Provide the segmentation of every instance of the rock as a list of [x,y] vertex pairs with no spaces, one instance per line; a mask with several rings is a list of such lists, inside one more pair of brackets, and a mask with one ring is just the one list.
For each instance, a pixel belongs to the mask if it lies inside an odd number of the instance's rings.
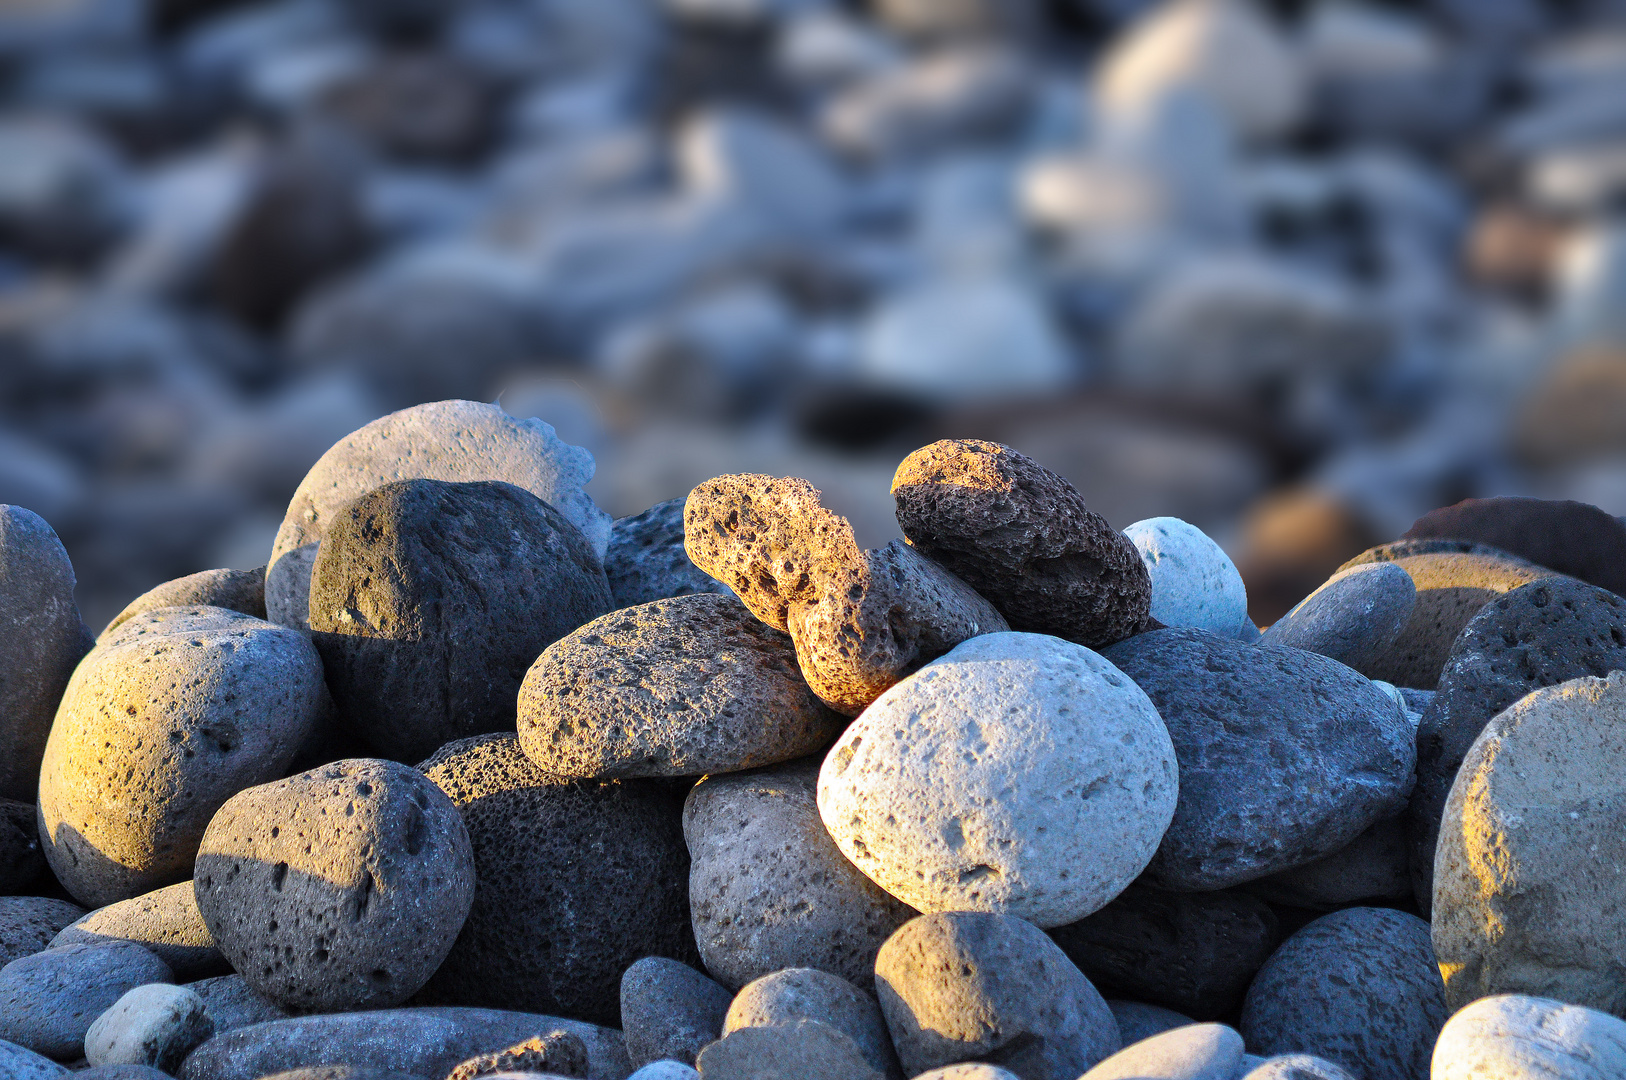
[[601,561],[608,543],[610,520],[581,489],[592,478],[594,465],[589,452],[559,441],[550,425],[508,416],[497,406],[454,400],[419,405],[386,416],[347,436],[322,455],[295,492],[273,548],[266,580],[266,605],[270,620],[299,628],[307,625],[309,573],[331,518],[366,493],[393,481],[418,478],[455,482],[499,479],[529,490],[578,528]]
[[935,0],[879,0],[875,14],[885,27],[905,37],[927,40],[952,39],[984,39],[1006,35],[1018,35],[1032,29],[1037,15],[1036,6],[1026,0],[955,0],[946,4]]
[[1626,751],[1615,725],[1626,719],[1626,673],[1615,671],[1607,679],[1581,678],[1533,692],[1491,719],[1469,749],[1446,800],[1434,873],[1434,949],[1446,980],[1446,998],[1456,1009],[1484,995],[1511,993],[1546,996],[1616,1014],[1626,1010],[1626,984],[1615,868],[1622,854],[1617,832],[1626,801],[1622,778]]
[[732,998],[729,990],[687,965],[662,957],[645,957],[627,968],[622,978],[620,993],[620,1021],[626,1035],[628,1055],[636,1067],[667,1060],[691,1065],[705,1046],[721,1037]]
[[994,1065],[968,1062],[954,1064],[930,1070],[913,1078],[913,1080],[1021,1080],[1016,1074]]
[[820,774],[818,800],[821,817],[838,848],[871,879],[920,911],[975,910],[1011,913],[1044,927],[1068,924],[1100,908],[1133,881],[1153,855],[1174,812],[1180,782],[1168,736],[1147,696],[1111,664],[1084,647],[1042,634],[999,633],[973,638],[882,695],[844,734],[827,756]]
[[1271,625],[1260,638],[1262,643],[1302,649],[1324,655],[1359,670],[1374,668],[1391,649],[1409,621],[1416,601],[1416,588],[1409,573],[1393,562],[1360,564],[1338,573]]
[[1357,1076],[1341,1066],[1314,1055],[1306,1054],[1288,1054],[1275,1056],[1258,1062],[1241,1074],[1240,1080],[1358,1080]]
[[10,1080],[56,1080],[70,1075],[69,1070],[56,1062],[12,1042],[0,1040],[0,1071]]
[[204,1002],[206,1011],[213,1021],[216,1035],[242,1027],[287,1018],[290,1013],[252,989],[240,975],[233,974],[200,980],[186,985]]
[[290,1069],[276,1073],[261,1080],[429,1080],[409,1073],[402,1073],[391,1069],[359,1067],[344,1065]]
[[610,608],[610,597],[598,558],[580,532],[551,506],[523,489],[501,482],[452,483],[419,479],[383,485],[333,514],[312,571],[309,606],[312,637],[322,657],[342,723],[385,757],[418,761],[452,739],[514,728],[516,696],[526,669],[547,645]]
[[742,602],[765,624],[790,632],[804,677],[820,698],[839,712],[854,716],[910,671],[972,636],[1005,629],[1004,621],[989,603],[937,564],[896,541],[879,550],[860,551],[848,521],[819,505],[820,492],[804,480],[738,473],[709,480],[691,491],[685,507],[685,547],[697,566],[732,587]]
[[845,719],[826,708],[801,676],[792,639],[759,621],[734,597],[701,593],[622,609],[591,621],[547,647],[531,667],[519,691],[519,741],[526,754],[551,776],[605,779],[645,776],[699,776],[774,764],[822,751],[845,727]]
[[1350,908],[1318,918],[1290,937],[1265,964],[1248,993],[1239,1025],[1249,1046],[1265,1054],[1307,1052],[1327,1059],[1368,1080],[1406,1080],[1427,1075],[1430,1052],[1448,1014],[1441,978],[1429,940],[1429,924],[1403,912],[1377,908]]
[[88,643],[74,598],[76,579],[65,549],[50,526],[41,517],[21,507],[0,503],[0,655],[0,743],[9,749],[0,768],[0,797],[31,802],[36,796],[41,762],[54,715],[76,665],[87,651]]
[[638,959],[653,955],[689,959],[694,955],[688,920],[687,865],[674,798],[650,781],[579,783],[548,776],[524,755],[513,735],[490,735],[448,744],[420,767],[461,812],[473,848],[474,902],[461,933],[419,998],[424,1003],[459,1005],[516,1005],[532,1011],[550,1010],[607,1024],[616,1020],[622,974]]
[[1201,530],[1175,517],[1159,517],[1136,522],[1122,531],[1140,552],[1151,580],[1151,617],[1168,626],[1197,628],[1228,636],[1244,637],[1244,624],[1249,628],[1246,588],[1230,557]]
[[1155,1005],[1140,1002],[1117,999],[1107,999],[1107,1003],[1118,1025],[1124,1046],[1129,1047],[1145,1039],[1172,1029],[1193,1024],[1194,1020],[1178,1012]]
[[1402,902],[1413,896],[1405,815],[1401,814],[1375,823],[1343,849],[1316,860],[1249,883],[1246,890],[1272,903],[1313,910],[1328,910],[1360,901]]
[[1134,545],[1090,510],[1069,482],[1006,445],[975,440],[944,440],[911,453],[900,465],[891,484],[899,522],[911,545],[941,563],[991,599],[1015,629],[1054,634],[1093,648],[1127,637],[1145,627],[1151,599],[1150,578]]
[[1082,920],[1050,931],[1053,939],[1102,992],[1159,1004],[1203,1020],[1233,1015],[1251,982],[1278,942],[1278,919],[1261,900],[1234,890],[1188,893],[1169,892],[1137,882],[1099,911]]
[[480,73],[447,54],[426,51],[385,55],[322,93],[322,111],[388,155],[407,159],[452,161],[465,160],[483,151],[493,125],[491,95]]
[[684,806],[683,829],[692,859],[689,892],[695,938],[707,970],[723,985],[736,989],[761,976],[789,967],[811,967],[837,974],[865,990],[873,984],[875,957],[883,942],[916,912],[885,892],[848,861],[823,827],[816,802],[817,762],[805,762],[748,773],[704,778],[690,793]]
[[588,1069],[588,1054],[586,1045],[579,1036],[562,1029],[539,1036],[534,1036],[502,1051],[478,1055],[459,1064],[447,1074],[446,1080],[476,1080],[480,1077],[501,1074],[519,1075],[544,1074],[565,1077],[586,1077]]
[[611,530],[604,566],[614,606],[622,608],[666,598],[697,593],[714,593],[732,595],[732,589],[695,566],[684,549],[684,497],[657,504],[642,513],[615,520]]
[[1487,603],[1466,625],[1451,649],[1436,696],[1423,715],[1418,730],[1418,783],[1409,807],[1412,877],[1420,906],[1427,911],[1434,884],[1435,851],[1448,796],[1465,757],[1488,722],[1531,691],[1585,676],[1605,677],[1613,670],[1626,668],[1626,601],[1616,594],[1569,578],[1552,578],[1521,586]]
[[771,1027],[805,1021],[816,1021],[827,1024],[851,1039],[872,1071],[885,1076],[901,1076],[885,1021],[874,998],[841,977],[811,968],[792,968],[766,975],[746,985],[733,1000],[727,1012],[722,1034],[725,1038],[747,1027]]
[[45,950],[62,929],[85,915],[85,910],[64,900],[37,896],[0,896],[0,966]]
[[[0,156],[12,164],[0,178],[0,236],[8,247],[48,261],[80,261],[96,255],[127,225],[134,206],[125,166],[112,144],[91,126],[75,122],[71,117],[18,108],[0,124]],[[47,63],[62,64],[66,58],[59,53]]]
[[1232,1080],[1236,1076],[1243,1057],[1243,1040],[1235,1030],[1222,1024],[1193,1024],[1159,1034],[1130,1045],[1089,1070],[1080,1080]]
[[825,140],[852,157],[898,161],[936,149],[965,137],[999,131],[1014,125],[1028,103],[1032,86],[1019,54],[1008,48],[979,44],[943,47],[916,61],[887,67],[830,97],[816,121]]
[[1455,539],[1489,545],[1536,564],[1626,596],[1626,525],[1597,507],[1582,502],[1511,497],[1468,499],[1423,515],[1405,535],[1405,539]]
[[1328,579],[1351,553],[1368,547],[1379,539],[1346,498],[1319,489],[1300,487],[1279,491],[1260,499],[1247,510],[1239,527],[1241,538],[1237,563],[1250,595],[1250,616],[1258,625],[1271,626]]
[[151,952],[133,943],[115,942],[98,945],[77,945],[51,949],[15,960],[0,969],[0,1038],[53,1058],[69,1061],[83,1055],[85,1035],[95,1020],[128,991],[143,984],[169,982],[172,976],[168,968]]
[[229,968],[213,941],[199,911],[190,880],[95,910],[67,926],[52,939],[50,948],[73,944],[93,944],[121,940],[145,946],[167,964],[177,978],[189,980],[226,974]]
[[857,1045],[843,1033],[826,1024],[808,1019],[771,1026],[742,1028],[705,1048],[698,1058],[699,1075],[706,1080],[878,1080],[883,1076],[868,1065]]
[[239,790],[281,777],[329,704],[321,660],[304,634],[221,607],[162,608],[130,618],[84,659],[71,679],[49,739],[39,777],[40,829],[50,867],[70,893],[89,906],[104,906],[189,877],[200,839],[213,813]]
[[203,571],[170,581],[155,587],[129,603],[103,630],[98,642],[104,641],[117,628],[136,615],[163,608],[204,605],[225,608],[263,620],[266,616],[264,597],[265,572],[264,567],[249,571],[225,569]]
[[1431,1080],[1477,1080],[1486,1076],[1503,1080],[1542,1080],[1547,1077],[1562,1077],[1566,1080],[1608,1080],[1626,1071],[1626,1022],[1598,1010],[1544,998],[1512,994],[1481,998],[1454,1014],[1443,1028],[1433,1051]]
[[0,898],[26,895],[48,868],[39,839],[36,821],[37,809],[33,804],[0,798]]
[[73,1074],[81,1080],[162,1080],[171,1075],[151,1066],[136,1064],[107,1064],[79,1069]]
[[1147,882],[1167,889],[1202,890],[1228,887],[1311,861],[1346,846],[1371,825],[1402,810],[1413,781],[1415,750],[1412,729],[1398,703],[1347,667],[1318,654],[1272,645],[1248,645],[1195,630],[1167,629],[1144,634],[1106,649],[1103,655],[1145,690],[1165,723],[1179,761],[1179,802],[1172,822],[1147,870]]
[[179,1080],[254,1080],[291,1069],[330,1065],[382,1070],[428,1078],[443,1077],[454,1067],[473,1056],[502,1050],[531,1037],[562,1030],[580,1038],[588,1050],[588,1080],[621,1080],[631,1071],[620,1032],[583,1022],[542,1015],[486,1009],[460,1008],[411,1008],[342,1013],[277,1020],[219,1034],[192,1053],[182,1067]]
[[1110,1010],[1090,982],[1042,931],[1017,917],[979,912],[947,912],[918,916],[887,939],[875,962],[877,996],[906,1076],[951,1063],[978,1059],[1003,1066],[1029,1080],[1063,1080],[1076,1077],[1121,1048],[1120,1036]]
[[693,1067],[674,1060],[659,1060],[644,1066],[631,1074],[628,1080],[698,1080],[699,1074]]
[[184,987],[155,982],[128,991],[92,1023],[84,1038],[84,1055],[92,1066],[119,1065],[146,1065],[173,1075],[187,1054],[214,1033],[214,1024],[199,996]]
[[420,772],[394,762],[354,758],[241,792],[218,810],[200,845],[195,883],[198,907],[222,954],[256,991],[288,1008],[337,1010],[397,1005],[417,991],[441,963],[462,926],[474,897],[475,869],[467,831],[453,803]]

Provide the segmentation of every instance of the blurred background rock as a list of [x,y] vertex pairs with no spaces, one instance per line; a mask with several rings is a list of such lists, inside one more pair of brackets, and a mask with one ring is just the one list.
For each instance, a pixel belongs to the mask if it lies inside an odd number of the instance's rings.
[[1578,498],[1626,514],[1626,2],[1444,1],[1054,0],[18,0],[0,6],[0,498],[41,512],[65,539],[93,627],[157,581],[213,566],[260,566],[297,480],[331,442],[384,412],[425,400],[466,396],[546,419],[600,462],[591,493],[613,515],[632,514],[725,470],[807,475],[873,546],[895,535],[887,482],[903,453],[942,435],[996,438],[1058,469],[1118,527],[1154,514],[1180,515],[1218,537],[1244,570],[1256,620],[1269,623],[1354,552],[1402,533],[1421,512],[1475,494]]

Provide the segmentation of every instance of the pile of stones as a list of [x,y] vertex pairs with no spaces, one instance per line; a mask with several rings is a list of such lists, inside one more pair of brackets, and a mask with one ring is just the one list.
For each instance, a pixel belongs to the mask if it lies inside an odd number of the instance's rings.
[[1174,517],[1114,530],[1057,474],[1006,445],[944,440],[907,455],[891,485],[904,540],[866,551],[805,480],[726,474],[636,516],[610,521],[582,491],[595,465],[544,422],[453,399],[392,413],[337,442],[300,484],[264,571],[209,570],[153,589],[93,637],[75,609],[73,569],[49,524],[24,507],[0,506],[0,796],[0,1076],[44,1080],[75,1070],[105,1080],[469,1080],[522,1075],[624,1080],[1620,1080],[1626,1063],[1626,601],[1568,553],[1626,543],[1621,522],[1575,503],[1469,502],[1428,515],[1404,538],[1358,557],[1263,633],[1248,618],[1240,576],[1213,540]]

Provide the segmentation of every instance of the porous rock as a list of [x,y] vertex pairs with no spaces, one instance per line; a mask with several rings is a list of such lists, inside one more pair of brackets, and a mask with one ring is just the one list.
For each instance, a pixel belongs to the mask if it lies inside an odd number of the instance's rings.
[[35,804],[0,798],[0,897],[20,896],[29,893],[48,868],[37,831],[37,809]]
[[734,1032],[703,1049],[697,1062],[702,1080],[880,1080],[883,1076],[868,1064],[856,1043],[845,1034],[824,1022],[801,1020],[767,1027],[748,1027]]
[[1293,647],[1322,654],[1358,670],[1371,669],[1387,655],[1408,623],[1416,602],[1416,587],[1409,573],[1393,562],[1378,562],[1355,565],[1338,573],[1296,605],[1262,634],[1260,643]]
[[93,1022],[85,1036],[85,1056],[90,1065],[145,1065],[173,1074],[190,1051],[213,1034],[214,1025],[201,998],[185,987],[155,982],[129,990]]
[[256,991],[239,975],[232,974],[204,979],[187,984],[187,988],[200,998],[214,1023],[216,1034],[269,1021],[288,1018],[289,1012]]
[[12,1042],[0,1039],[0,1072],[10,1080],[58,1080],[71,1074],[65,1066]]
[[1136,522],[1122,531],[1136,547],[1145,563],[1151,583],[1150,616],[1166,626],[1194,627],[1227,636],[1248,637],[1255,628],[1248,618],[1246,587],[1234,563],[1218,544],[1198,528],[1176,517],[1155,517]]
[[733,594],[728,586],[712,577],[693,563],[685,550],[684,517],[685,498],[676,498],[658,504],[639,514],[617,519],[611,528],[604,566],[615,608],[622,608],[666,598],[701,593]]
[[45,950],[62,929],[86,915],[84,909],[67,901],[48,897],[30,896],[0,896],[0,967],[13,960]]
[[333,1065],[291,1069],[275,1073],[260,1080],[432,1080],[428,1078],[387,1068],[376,1068],[345,1065]]
[[1405,535],[1406,539],[1440,538],[1470,541],[1495,547],[1523,559],[1626,596],[1626,524],[1591,504],[1568,500],[1550,500],[1522,497],[1467,498],[1453,505],[1434,510],[1417,519]]
[[544,1074],[563,1077],[586,1077],[588,1067],[587,1047],[580,1037],[568,1031],[561,1029],[527,1039],[501,1051],[474,1056],[458,1065],[447,1074],[446,1080],[472,1080],[497,1074]]
[[178,979],[189,980],[226,974],[230,969],[213,940],[197,906],[192,880],[187,881],[92,911],[63,929],[51,942],[51,948],[69,944],[91,944],[113,940],[131,941],[149,949],[169,966]]
[[165,1080],[172,1075],[148,1065],[134,1064],[104,1064],[77,1070],[73,1074],[80,1080]]
[[1206,1023],[1189,1025],[1161,1033],[1127,1046],[1089,1070],[1080,1080],[1233,1080],[1242,1062],[1244,1050],[1242,1037],[1233,1029],[1223,1024]]
[[135,615],[167,607],[213,606],[229,609],[263,620],[266,616],[264,597],[265,568],[251,570],[218,569],[202,571],[160,584],[133,600],[110,621],[98,639],[102,640]]
[[194,883],[199,910],[223,955],[256,991],[286,1007],[310,1010],[385,1007],[403,1002],[421,987],[445,956],[468,914],[474,891],[474,864],[467,830],[453,803],[420,772],[390,761],[353,758],[241,792],[219,809],[203,838]]
[[85,1035],[95,1020],[129,990],[148,983],[169,982],[172,975],[163,962],[143,947],[123,941],[103,944],[67,946],[16,959],[0,970],[0,1038],[58,1060],[72,1060],[83,1054]]
[[875,999],[843,978],[812,968],[792,968],[766,975],[744,986],[728,1008],[723,1030],[724,1037],[747,1027],[769,1027],[811,1019],[830,1025],[853,1041],[872,1070],[886,1076],[901,1076],[883,1016]]
[[721,1037],[732,997],[728,989],[687,965],[664,957],[645,957],[628,967],[622,977],[620,991],[620,1022],[626,1036],[628,1054],[636,1067],[666,1059],[692,1065],[702,1048]]
[[1566,1080],[1609,1080],[1626,1074],[1626,1020],[1583,1006],[1518,993],[1483,997],[1455,1013],[1445,1025],[1433,1050],[1431,1080],[1543,1080],[1558,1076]]

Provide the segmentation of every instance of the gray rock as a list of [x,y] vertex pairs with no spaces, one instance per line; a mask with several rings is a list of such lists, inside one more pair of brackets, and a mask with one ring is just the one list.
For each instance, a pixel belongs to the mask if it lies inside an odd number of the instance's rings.
[[37,831],[37,809],[35,804],[0,798],[0,897],[22,896],[30,892],[48,868]]
[[1416,588],[1410,575],[1395,563],[1358,564],[1335,575],[1265,631],[1260,642],[1298,648],[1328,656],[1360,671],[1372,668],[1389,651],[1408,622],[1416,601]]
[[622,608],[666,598],[701,593],[732,595],[732,590],[694,565],[684,548],[683,520],[685,497],[660,503],[637,515],[617,519],[611,529],[604,565],[615,608]]
[[1405,814],[1378,821],[1340,851],[1249,883],[1244,888],[1249,892],[1271,902],[1312,910],[1328,910],[1364,900],[1405,901],[1413,895]]
[[106,639],[110,633],[136,615],[166,607],[186,607],[202,605],[226,608],[263,620],[266,616],[264,597],[265,571],[262,567],[254,570],[219,569],[202,571],[158,585],[132,601],[112,619],[99,637],[98,642]]
[[274,1020],[285,1019],[291,1014],[251,988],[240,975],[233,974],[205,979],[187,984],[187,988],[194,992],[202,1000],[209,1015],[214,1022],[216,1035],[239,1028]]
[[1041,930],[1013,916],[974,912],[924,914],[906,924],[884,944],[876,960],[876,990],[900,1061],[907,1076],[956,1062],[979,1060],[1006,1067],[1028,1080],[1072,1080],[1121,1048],[1121,1038],[1110,1010],[1086,977]]
[[201,998],[187,988],[159,982],[130,989],[92,1023],[84,1039],[85,1058],[94,1066],[115,1065],[145,1065],[173,1074],[188,1053],[214,1033],[214,1025]]
[[912,1080],[1023,1080],[1017,1074],[997,1066],[983,1063],[966,1062],[953,1064],[919,1074]]
[[289,1069],[260,1080],[430,1080],[425,1078],[391,1069],[339,1065]]
[[459,1064],[447,1074],[446,1080],[474,1080],[486,1076],[519,1077],[538,1074],[563,1077],[585,1077],[588,1069],[588,1055],[586,1045],[578,1035],[561,1029],[527,1039],[501,1051],[477,1055]]
[[1163,1007],[1142,1002],[1117,999],[1107,999],[1107,1003],[1118,1025],[1123,1042],[1127,1048],[1144,1039],[1175,1028],[1195,1023],[1192,1018]]
[[[1310,1054],[1288,1054],[1271,1057],[1254,1063],[1241,1074],[1240,1080],[1359,1080],[1356,1075],[1338,1064]],[[1504,1074],[1492,1073],[1499,1076]]]
[[1170,629],[1143,634],[1105,650],[1103,655],[1146,690],[1166,725],[1180,763],[1179,806],[1147,873],[1147,882],[1167,888],[1204,890],[1234,885],[1308,862],[1346,846],[1373,824],[1400,811],[1412,786],[1416,752],[1411,725],[1395,700],[1344,665],[1320,655],[1279,646],[1251,645],[1194,630]]
[[721,1037],[732,996],[726,988],[687,965],[662,957],[646,957],[628,967],[622,978],[620,993],[620,1021],[626,1036],[628,1055],[636,1067],[667,1059],[691,1065],[705,1046]]
[[1453,1015],[1442,1030],[1434,1050],[1431,1080],[1480,1080],[1489,1076],[1501,1080],[1544,1080],[1552,1076],[1572,1080],[1610,1080],[1626,1073],[1626,1023],[1614,1016],[1585,1007],[1542,998],[1513,994],[1481,998]]
[[83,908],[64,900],[34,896],[0,896],[0,967],[16,959],[43,951],[62,930],[86,914]]
[[84,1080],[164,1080],[172,1075],[150,1066],[137,1064],[105,1064],[76,1070],[73,1075]]
[[1164,516],[1136,521],[1122,532],[1136,546],[1148,570],[1151,583],[1150,617],[1167,626],[1203,629],[1225,636],[1252,638],[1258,633],[1248,616],[1247,590],[1235,565],[1219,544],[1197,527],[1179,518]]
[[897,160],[937,148],[964,137],[1000,130],[1012,124],[1028,102],[1031,85],[1018,53],[1013,50],[980,44],[939,49],[914,63],[891,67],[836,94],[826,104],[817,122],[826,140],[847,154],[858,157]]
[[662,1060],[653,1062],[640,1068],[630,1075],[629,1080],[698,1080],[699,1072],[691,1066],[675,1060]]
[[806,139],[798,129],[781,124],[766,112],[737,105],[723,105],[704,108],[684,124],[677,137],[678,163],[689,188],[699,193],[741,204],[774,228],[800,235],[817,234],[840,223],[854,201],[845,181],[818,147]]
[[177,979],[190,980],[227,974],[230,968],[213,941],[197,905],[191,880],[95,910],[64,928],[50,943],[51,948],[72,944],[93,944],[116,940],[132,941],[149,949],[169,966]]
[[1244,1055],[1242,1037],[1233,1029],[1221,1024],[1208,1023],[1188,1025],[1150,1037],[1130,1045],[1089,1070],[1078,1080],[1234,1080]]
[[26,1048],[5,1040],[0,1040],[0,1072],[10,1080],[57,1080],[70,1075],[66,1067]]
[[838,976],[811,968],[794,968],[761,977],[742,988],[729,1007],[723,1029],[724,1038],[747,1027],[768,1027],[808,1020],[826,1023],[852,1040],[871,1069],[888,1077],[902,1076],[886,1025],[875,998]]
[[133,943],[115,942],[98,945],[78,945],[52,949],[12,961],[0,970],[0,1038],[50,1057],[68,1061],[83,1055],[85,1036],[93,1022],[126,992],[143,984],[170,982],[171,971],[151,952]]
[[0,797],[31,802],[36,796],[41,761],[57,708],[74,670],[88,648],[74,595],[76,579],[65,549],[50,526],[39,516],[21,507],[0,504],[0,743],[9,749],[0,765]]
[[1447,1016],[1444,987],[1429,939],[1429,925],[1416,917],[1390,909],[1351,908],[1318,918],[1290,937],[1267,962],[1249,990],[1239,1025],[1249,1046],[1265,1054],[1309,1053],[1334,1061],[1365,1080],[1414,1080],[1428,1075],[1431,1050]]
[[855,1042],[836,1028],[818,1021],[800,1020],[771,1026],[741,1028],[705,1048],[697,1060],[701,1078],[713,1080],[881,1080],[882,1074],[871,1068]]
[[203,838],[194,882],[198,907],[222,954],[254,989],[282,1005],[308,1009],[384,1007],[401,1003],[421,987],[448,952],[473,902],[475,869],[468,833],[454,804],[420,772],[394,762],[354,758],[241,792],[218,810]]

